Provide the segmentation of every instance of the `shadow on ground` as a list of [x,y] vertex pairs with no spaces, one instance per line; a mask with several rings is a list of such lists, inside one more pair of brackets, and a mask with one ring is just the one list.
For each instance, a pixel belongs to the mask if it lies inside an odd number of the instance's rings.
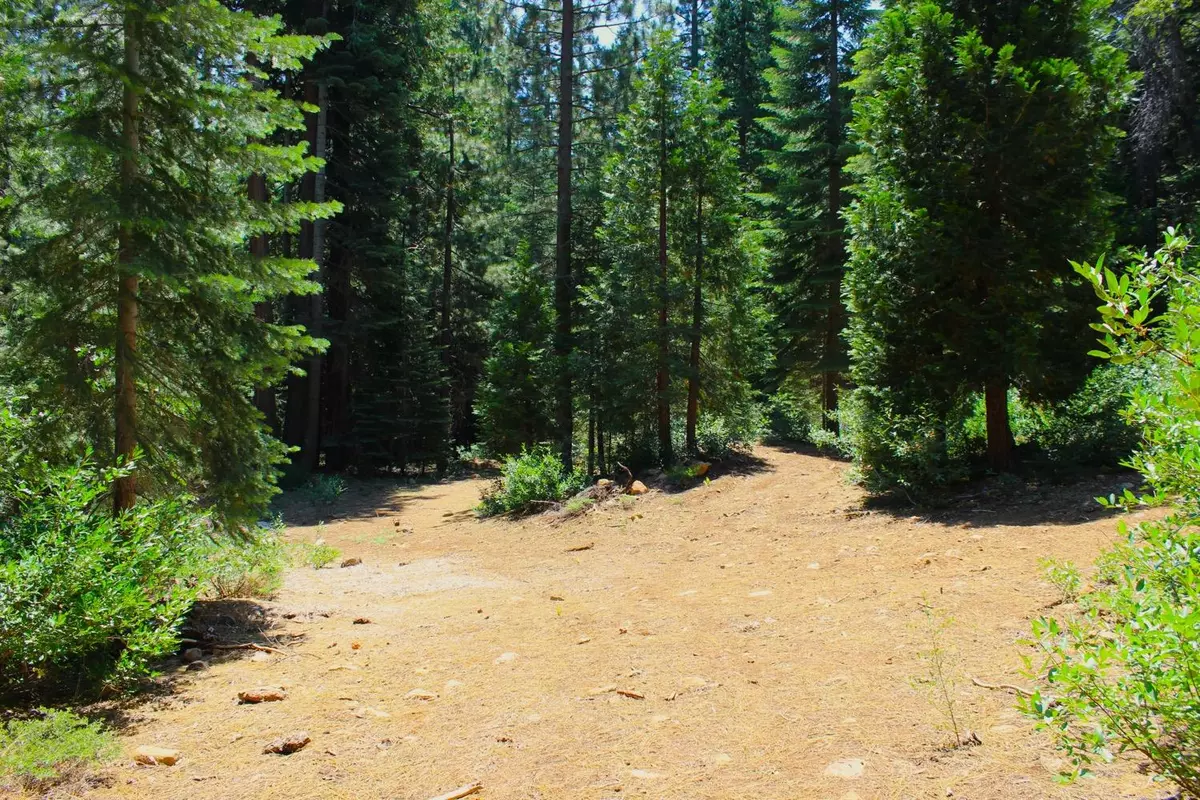
[[[181,630],[181,644],[177,654],[155,665],[158,675],[141,686],[135,695],[105,700],[80,710],[87,717],[102,721],[107,727],[133,734],[152,711],[189,703],[186,685],[203,674],[212,664],[255,657],[260,653],[269,654],[273,651],[285,651],[304,636],[283,633],[274,609],[268,604],[252,599],[225,599],[198,601]],[[201,651],[200,662],[189,662],[183,655],[193,647]]]
[[902,492],[868,497],[862,504],[863,511],[885,514],[912,521],[973,527],[1008,526],[1014,527],[1085,524],[1107,516],[1118,517],[1120,512],[1107,509],[1095,500],[1137,486],[1138,476],[1130,471],[1076,476],[1065,483],[1011,475],[1001,475],[975,481],[953,492],[946,492],[918,503]]

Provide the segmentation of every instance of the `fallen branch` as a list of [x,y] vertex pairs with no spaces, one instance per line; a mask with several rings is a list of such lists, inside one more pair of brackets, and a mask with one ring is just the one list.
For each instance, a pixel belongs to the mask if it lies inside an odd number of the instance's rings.
[[570,548],[569,548],[563,552],[570,553],[581,552],[591,550],[595,547],[595,543],[592,542],[587,544]]
[[1019,696],[1026,697],[1031,697],[1033,692],[1011,684],[992,684],[986,683],[972,676],[971,680],[973,684],[979,687],[991,690],[1004,690],[1013,692]]
[[241,643],[239,644],[226,645],[218,644],[212,645],[214,650],[228,650],[249,649],[258,651],[278,654],[288,656],[293,654],[286,651],[254,643]]
[[431,798],[429,800],[458,800],[479,793],[482,789],[482,784],[477,782],[472,784],[465,785],[448,793]]

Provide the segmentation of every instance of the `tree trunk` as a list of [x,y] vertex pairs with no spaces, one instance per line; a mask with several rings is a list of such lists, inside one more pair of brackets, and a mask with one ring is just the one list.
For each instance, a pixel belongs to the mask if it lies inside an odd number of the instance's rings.
[[697,431],[700,389],[702,320],[704,311],[702,286],[703,272],[703,193],[697,186],[695,247],[696,247],[693,295],[693,307],[686,424],[686,446],[689,453],[698,454]]
[[332,471],[343,471],[350,466],[353,455],[351,443],[351,382],[350,325],[352,298],[351,272],[353,255],[348,248],[331,242],[326,271],[327,316],[330,326],[327,337],[330,344],[325,360],[323,398],[325,413],[324,429],[327,433],[324,442],[326,468]]
[[589,479],[594,475],[595,463],[595,450],[596,418],[594,404],[589,403],[588,418],[587,462],[587,474]]
[[[305,472],[312,472],[320,462],[321,376],[323,360],[321,353],[314,353],[310,357],[307,369],[307,393],[305,413],[305,428],[301,454],[301,463]],[[316,115],[314,140],[312,144],[312,153],[319,158],[325,158],[327,137],[327,85],[324,80],[317,80],[315,88],[315,97],[311,102],[319,109]],[[319,281],[323,280],[323,267],[325,220],[317,219],[309,223],[309,253],[301,253],[301,258],[310,258],[315,262]],[[323,292],[317,292],[309,297],[309,334],[319,338],[323,331]],[[324,203],[326,171],[322,165],[317,172],[311,175],[311,202]]]
[[660,103],[660,138],[658,232],[659,288],[659,315],[658,326],[659,348],[656,381],[659,452],[660,459],[665,466],[673,463],[670,410],[668,394],[669,382],[669,360],[668,301],[669,297],[668,268],[667,174],[668,164],[667,134],[666,130],[667,116],[667,97],[662,97]]
[[[135,261],[137,256],[133,220],[137,213],[134,195],[136,190],[139,147],[139,98],[137,86],[140,76],[141,15],[127,8],[124,18],[124,65],[126,77],[123,93],[122,122],[122,154],[120,166],[120,201],[121,221],[118,231],[118,266],[115,421],[115,455],[118,461],[127,462],[133,458],[137,445],[137,403],[135,376],[137,341],[139,276],[136,271]],[[118,515],[134,506],[137,495],[137,484],[133,473],[116,479],[113,490],[114,510]]]
[[837,434],[840,429],[837,417],[839,375],[833,364],[840,359],[840,335],[844,320],[841,293],[842,276],[845,259],[845,247],[840,214],[841,206],[842,166],[840,153],[844,139],[839,86],[840,75],[839,42],[839,0],[830,0],[829,57],[827,63],[827,77],[829,88],[829,124],[828,137],[830,156],[828,175],[828,201],[827,214],[829,235],[830,261],[834,274],[829,291],[823,346],[822,405],[824,430]]
[[564,469],[569,471],[573,464],[573,392],[569,361],[572,347],[572,266],[571,255],[573,114],[574,26],[574,0],[563,0],[560,51],[558,144],[557,149],[557,208],[555,306],[556,315],[554,345],[557,373],[557,424]]
[[992,469],[998,471],[1009,471],[1013,464],[1013,438],[1010,425],[1008,406],[1008,388],[1007,381],[1003,379],[996,379],[988,382],[985,388],[985,405],[988,461]]
[[452,342],[451,319],[453,258],[452,246],[455,209],[455,129],[453,116],[449,115],[447,123],[448,145],[448,159],[444,229],[440,322],[442,361],[445,380],[444,393],[447,415],[446,439],[437,459],[437,473],[444,476],[447,468],[447,450],[451,443],[454,416],[451,377],[451,346]]
[[596,441],[597,447],[597,464],[600,476],[608,475],[606,455],[605,430],[603,423],[603,419],[598,413],[597,418],[597,437]]
[[691,0],[690,31],[690,66],[691,70],[695,71],[699,69],[700,61],[700,26],[699,17],[700,9],[699,0]]
[[[275,389],[273,386],[256,387],[254,394],[254,405],[263,416],[266,423],[273,435],[278,435],[278,418]],[[251,201],[264,204],[268,202],[268,193],[265,177],[260,174],[252,174],[248,180],[248,196]],[[266,234],[260,234],[251,238],[249,245],[251,256],[257,260],[265,259],[268,255],[269,242]],[[260,302],[255,304],[255,314],[258,320],[264,324],[269,324],[272,320],[272,309],[269,302]]]

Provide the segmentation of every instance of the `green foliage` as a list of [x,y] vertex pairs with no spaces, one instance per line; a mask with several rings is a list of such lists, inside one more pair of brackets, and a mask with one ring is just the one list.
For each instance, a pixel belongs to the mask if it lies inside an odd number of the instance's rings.
[[1038,563],[1046,578],[1059,592],[1062,603],[1071,603],[1076,601],[1079,597],[1083,582],[1081,574],[1076,566],[1070,562],[1057,559],[1043,559]]
[[323,539],[319,539],[314,543],[310,544],[302,543],[298,545],[299,561],[315,569],[322,569],[337,561],[341,556],[340,550],[328,544]]
[[588,485],[588,477],[580,470],[565,472],[559,457],[544,445],[521,451],[520,455],[506,459],[500,476],[492,488],[485,493],[478,508],[481,516],[494,516],[500,514],[525,514],[546,510],[547,506],[570,498]]
[[1134,392],[1128,418],[1142,427],[1145,443],[1129,463],[1142,473],[1152,493],[1140,499],[1130,492],[1108,499],[1108,504],[1157,503],[1169,498],[1175,507],[1165,518],[1119,528],[1127,540],[1104,557],[1101,589],[1085,597],[1081,616],[1067,621],[1045,618],[1033,624],[1033,641],[1039,660],[1030,664],[1031,672],[1045,682],[1022,706],[1073,761],[1072,777],[1127,750],[1141,754],[1156,773],[1178,784],[1186,797],[1200,797],[1200,710],[1194,701],[1200,690],[1200,649],[1196,646],[1200,612],[1200,445],[1194,431],[1200,426],[1200,288],[1194,254],[1185,238],[1169,231],[1163,248],[1119,275],[1101,264],[1076,266],[1100,296],[1102,322],[1092,326],[1105,335],[1095,354],[1116,363],[1134,363],[1159,356],[1171,362],[1169,383],[1161,389]]
[[809,442],[814,422],[820,420],[821,412],[814,394],[799,394],[783,389],[767,398],[765,414],[767,432],[772,438],[785,442]]
[[[150,664],[178,647],[178,627],[200,589],[190,578],[199,542],[206,534],[203,521],[187,496],[146,502],[115,518],[108,491],[118,470],[100,468],[86,460],[58,468],[37,461],[14,473],[0,474],[0,496],[4,510],[0,517],[0,695],[17,695],[71,688],[91,690],[99,686],[122,686],[147,673]],[[20,419],[10,414],[1,432],[11,437]]]
[[772,67],[763,75],[771,90],[762,125],[779,144],[768,151],[762,174],[765,191],[760,196],[771,223],[770,301],[777,360],[776,367],[783,379],[793,374],[842,373],[849,365],[840,335],[846,321],[841,288],[846,262],[846,225],[840,216],[850,196],[843,190],[850,177],[844,174],[845,163],[855,149],[848,135],[852,97],[853,57],[876,13],[867,0],[808,0],[784,5],[778,12]]
[[319,473],[311,476],[298,490],[300,494],[314,504],[331,505],[345,492],[347,485],[345,478],[337,474]]
[[42,708],[38,710],[38,716],[27,719],[12,719],[0,727],[0,788],[43,791],[83,770],[116,758],[120,752],[115,737],[95,722],[89,722],[68,711]]
[[[971,395],[986,388],[1001,394],[1016,385],[1024,396],[1037,401],[1067,398],[1087,376],[1088,289],[1069,270],[1068,256],[1101,248],[1107,240],[1103,168],[1116,143],[1115,112],[1131,88],[1124,57],[1109,41],[1105,2],[946,3],[903,0],[889,5],[858,54],[853,129],[860,146],[849,167],[858,180],[847,216],[851,233],[847,293],[852,316],[848,334],[857,399],[867,422],[859,433],[863,469],[879,478],[915,485],[963,470],[970,449],[957,448],[955,428]],[[1000,463],[1009,433],[1000,426],[989,449]],[[903,438],[916,445],[906,454]]]
[[[103,2],[75,0],[39,5],[39,12],[17,16],[16,27],[0,39],[0,64],[17,48],[25,68],[20,80],[5,86],[6,110],[24,109],[7,120],[6,140],[22,143],[0,155],[0,174],[9,208],[0,217],[0,320],[0,383],[20,388],[37,406],[53,410],[55,427],[38,433],[45,442],[83,437],[105,463],[113,453],[118,280],[137,278],[137,344],[133,370],[137,401],[140,489],[155,498],[201,487],[217,524],[252,525],[275,491],[275,469],[286,457],[252,403],[252,390],[281,381],[300,357],[322,346],[299,327],[266,323],[255,316],[255,303],[314,292],[313,263],[283,256],[253,257],[246,243],[253,236],[296,232],[302,222],[335,213],[337,204],[255,203],[246,194],[246,176],[259,173],[272,186],[297,179],[318,166],[303,144],[275,144],[268,137],[303,125],[300,105],[263,85],[268,76],[257,64],[291,72],[327,42],[315,37],[280,35],[280,22],[209,0]],[[137,152],[131,154],[123,138],[123,93],[128,85],[139,99]],[[140,53],[137,74],[126,69],[126,36]],[[123,173],[123,155],[134,156]]]
[[491,354],[484,363],[483,378],[476,404],[483,441],[492,453],[509,456],[550,438],[552,414],[550,393],[546,390],[552,379],[550,348],[552,325],[549,302],[549,286],[534,264],[528,244],[523,244],[507,276],[505,290],[493,310]]
[[201,596],[214,599],[241,598],[257,598],[268,599],[274,596],[282,585],[283,573],[289,561],[288,548],[275,530],[259,530],[246,537],[237,540],[225,538],[208,542],[199,549],[195,570],[202,582]]

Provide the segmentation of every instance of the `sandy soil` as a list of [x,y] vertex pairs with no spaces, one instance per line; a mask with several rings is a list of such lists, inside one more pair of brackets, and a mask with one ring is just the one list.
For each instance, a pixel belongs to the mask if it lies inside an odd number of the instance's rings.
[[[845,465],[806,454],[762,448],[758,465],[682,493],[629,498],[576,518],[478,522],[470,512],[486,482],[479,478],[409,489],[381,483],[354,484],[321,526],[296,524],[288,535],[311,541],[321,536],[361,566],[294,570],[274,602],[236,602],[209,609],[211,633],[223,641],[275,643],[286,655],[246,650],[217,652],[206,671],[170,673],[161,694],[123,709],[124,744],[178,748],[184,756],[175,767],[115,767],[97,798],[384,798],[424,800],[476,781],[485,800],[520,798],[972,798],[1161,798],[1170,794],[1127,763],[1103,770],[1098,778],[1065,788],[1053,781],[1060,762],[1016,710],[1012,694],[976,687],[970,679],[1021,684],[1021,640],[1034,616],[1063,612],[1037,564],[1048,555],[1088,563],[1115,535],[1115,521],[1096,512],[1089,498],[1107,488],[1102,480],[1069,488],[1033,488],[1018,506],[981,496],[967,509],[930,516],[862,510],[860,493],[843,480]],[[956,714],[983,744],[950,750],[946,721],[929,696],[924,652],[932,646],[927,612],[948,621],[940,643],[950,656]],[[264,744],[295,731],[307,731],[312,744],[291,756],[263,755]],[[282,702],[238,706],[236,693],[259,686],[285,686],[289,696]]]

